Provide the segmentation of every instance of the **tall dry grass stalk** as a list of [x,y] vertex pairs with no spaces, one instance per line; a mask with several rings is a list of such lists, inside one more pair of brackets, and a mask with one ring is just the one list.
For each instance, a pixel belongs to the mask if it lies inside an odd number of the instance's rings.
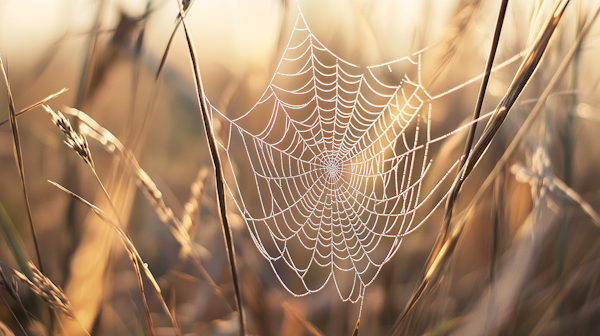
[[215,180],[217,188],[217,204],[219,209],[221,222],[223,226],[223,234],[228,255],[235,293],[237,310],[239,317],[239,333],[243,336],[246,332],[244,313],[238,273],[236,264],[235,247],[233,240],[232,230],[227,215],[227,211],[225,201],[225,191],[222,165],[216,143],[215,136],[209,116],[208,104],[200,74],[196,51],[186,22],[184,6],[181,2],[177,1],[179,9],[179,13],[184,30],[187,43],[194,76],[194,82],[206,137],[209,146],[212,162],[214,166]]
[[[162,298],[160,287],[154,278],[154,277],[144,262],[126,233],[122,230],[120,226],[115,222],[99,208],[55,182],[49,181],[52,184],[61,190],[75,198],[86,205],[116,232],[126,250],[132,264],[133,264],[137,281],[143,300],[146,316],[151,334],[155,336],[154,324],[150,313],[145,294],[142,276],[142,272],[145,274],[151,285],[159,297],[160,300],[167,315],[171,320],[175,320]],[[172,324],[176,326],[177,322]],[[177,328],[175,331],[178,332]]]
[[[441,237],[435,247],[428,263],[427,271],[424,278],[395,327],[395,333],[399,333],[401,325],[407,314],[429,285],[440,277],[444,269],[451,258],[469,217],[473,212],[474,207],[494,180],[539,113],[561,77],[562,77],[579,49],[581,43],[600,12],[600,7],[592,17],[583,29],[544,91],[527,119],[493,170],[488,176],[477,194],[471,202],[471,206],[468,211],[456,225],[450,237],[445,239],[451,218],[452,208],[446,211],[445,225],[442,229]],[[544,53],[546,46],[564,11],[568,1],[562,1],[557,3],[554,11],[546,23],[520,69],[531,67],[527,70],[520,70],[513,80],[513,83],[522,82],[515,88],[510,89],[500,105],[496,110],[501,119],[492,118],[474,150],[473,156],[476,160],[471,159],[473,165],[482,155],[510,109],[510,105],[505,107],[507,100],[514,102],[525,85]],[[540,175],[540,171],[532,173],[517,165],[511,169],[521,181],[529,182],[533,190],[543,190],[556,187],[567,194],[563,189],[567,188],[562,182],[558,182],[559,188],[556,181],[561,181],[545,174]],[[579,197],[570,195],[572,199],[576,197],[595,222],[597,216],[591,207]],[[547,158],[544,162],[538,154],[537,165],[541,169],[548,166]],[[462,183],[457,178],[453,186],[453,190]],[[540,222],[540,218],[535,217],[531,220],[534,224]],[[533,224],[525,224],[524,228],[530,228]],[[521,268],[528,271],[531,267],[526,266]],[[505,272],[512,272],[510,265]],[[545,195],[537,192],[537,198]],[[524,78],[520,78],[519,74],[526,74]],[[474,321],[485,321],[484,317]],[[470,171],[467,167],[463,174]],[[507,275],[509,282],[512,275]],[[503,306],[510,306],[504,301]],[[533,252],[540,249],[531,248]],[[538,214],[535,209],[532,214]],[[485,330],[480,327],[479,332]],[[451,203],[450,197],[447,204]]]
[[39,245],[35,228],[33,221],[28,193],[26,185],[20,136],[17,121],[17,116],[8,78],[4,65],[0,56],[0,65],[6,86],[8,102],[9,121],[12,132],[14,157],[17,165],[20,179],[30,227],[34,243],[37,259],[41,269],[43,270],[41,255],[39,249]]
[[[54,93],[39,101],[27,107],[20,110],[16,113],[15,112],[16,117],[18,117],[36,108],[48,103],[48,101],[52,100],[52,99],[56,98],[67,91],[69,90],[66,88],[64,88]],[[9,122],[9,119],[7,119],[0,122],[0,126],[4,125],[7,122]]]
[[[504,97],[498,106],[473,150],[469,152],[464,165],[454,182],[449,195],[444,220],[444,224],[433,249],[426,264],[426,272],[421,283],[406,307],[404,312],[396,324],[395,333],[399,332],[402,323],[408,313],[431,283],[437,280],[453,253],[464,228],[464,220],[457,223],[450,237],[448,238],[454,205],[462,184],[489,146],[492,140],[500,128],[514,103],[526,86],[537,67],[546,50],[548,44],[562,17],[569,1],[565,0],[557,3],[526,56]],[[557,72],[544,92],[530,115],[530,120],[533,120],[554,88],[554,86],[564,73],[591,25],[598,14],[598,10],[584,28]],[[500,168],[504,165],[506,158],[511,152],[512,144],[495,167],[494,172],[489,175],[480,191],[479,196],[491,184]],[[520,132],[526,132],[529,123],[525,122]],[[513,141],[514,145],[518,144],[518,135]],[[478,200],[477,195],[471,204],[473,204]],[[466,149],[470,147],[468,140]]]

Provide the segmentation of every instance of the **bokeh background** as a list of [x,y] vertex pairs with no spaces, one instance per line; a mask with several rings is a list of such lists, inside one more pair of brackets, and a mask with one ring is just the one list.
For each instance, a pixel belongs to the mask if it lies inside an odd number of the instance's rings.
[[[203,187],[193,232],[202,267],[180,255],[180,247],[121,161],[90,138],[90,146],[100,179],[104,182],[134,245],[157,279],[184,335],[238,335],[233,288],[215,197],[215,183],[196,96],[187,46],[180,27],[175,35],[162,74],[156,79],[157,70],[177,19],[176,0],[34,0],[28,1],[4,0],[0,2],[0,49],[17,111],[65,87],[68,91],[48,103],[56,110],[65,106],[78,107],[119,138],[135,155],[177,217],[183,217],[194,183]],[[483,323],[488,335],[591,335],[600,333],[599,228],[577,202],[553,186],[552,178],[562,180],[595,209],[600,209],[598,84],[600,80],[598,26],[592,29],[537,121],[481,201],[472,203],[473,197],[523,123],[581,29],[599,5],[599,1],[572,0],[538,70],[486,154],[462,190],[455,212],[458,221],[466,209],[473,209],[467,228],[442,279],[426,292],[398,334],[468,334],[463,328]],[[267,86],[291,32],[300,6],[313,33],[333,52],[352,63],[367,66],[397,59],[425,48],[422,69],[424,88],[434,95],[453,89],[483,72],[500,3],[488,0],[424,1],[370,0],[250,0],[192,1],[188,17],[206,93],[213,106],[236,116],[251,108]],[[18,118],[28,191],[45,274],[69,297],[78,321],[52,316],[21,283],[19,293],[27,312],[3,289],[0,319],[14,334],[42,335],[51,318],[57,334],[85,335],[82,326],[94,335],[150,335],[133,267],[119,239],[89,209],[46,181],[56,181],[114,215],[90,170],[63,141],[63,136],[40,107]],[[342,302],[331,284],[319,293],[296,299],[286,291],[255,247],[233,202],[228,202],[249,333],[255,335],[351,335],[358,316],[358,306]],[[401,248],[366,291],[359,335],[387,335],[396,322],[419,280],[442,221],[443,211],[438,210],[420,229],[405,239]],[[38,265],[13,150],[10,125],[0,125],[0,200],[33,262]],[[497,64],[528,48],[555,2],[528,0],[510,2],[496,60]],[[475,105],[479,80],[435,101],[432,118],[433,133],[442,136],[468,121]],[[433,169],[424,188],[432,188],[461,154],[466,132],[458,132],[432,149]],[[493,73],[483,109],[490,112],[503,95],[518,68],[519,60]],[[517,162],[534,173],[541,160],[532,154],[541,149],[550,162],[537,185],[517,181],[509,168]],[[176,334],[153,292],[146,291],[157,335]],[[0,235],[0,265],[6,275],[19,269],[7,235]],[[0,94],[0,119],[8,118],[7,97]],[[447,191],[452,177],[442,183]]]

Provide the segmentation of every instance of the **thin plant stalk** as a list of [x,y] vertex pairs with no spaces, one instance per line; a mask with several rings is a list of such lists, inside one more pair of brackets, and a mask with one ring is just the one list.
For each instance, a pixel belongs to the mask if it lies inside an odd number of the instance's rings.
[[[57,97],[68,90],[67,88],[64,88],[59,91],[50,95],[43,99],[27,107],[22,109],[18,112],[15,114],[17,118],[18,117],[25,113],[30,111],[37,107],[42,106],[42,105],[47,103],[48,101]],[[5,123],[9,122],[9,119],[6,119],[1,122],[0,121],[0,126],[4,125]]]
[[[573,181],[574,138],[575,124],[576,121],[575,116],[578,103],[578,91],[580,52],[581,47],[575,53],[572,64],[572,70],[571,87],[573,91],[571,109],[567,108],[567,116],[562,142],[564,156],[563,159],[563,180],[567,187],[572,187]],[[570,233],[568,220],[571,214],[571,205],[569,201],[565,199],[562,205],[562,217],[558,229],[558,244],[557,269],[558,283],[561,288],[564,286],[566,257]],[[575,18],[575,32],[577,38],[582,28],[582,4],[578,1]],[[564,332],[563,314],[565,315],[563,307],[559,309],[559,329]]]
[[[439,242],[445,241],[448,233],[454,205],[462,185],[467,175],[463,169],[471,152],[477,126],[477,121],[470,126],[456,179],[459,182],[454,184],[447,199],[445,214],[445,220],[443,228],[438,237]],[[474,121],[479,119],[488,84],[497,50],[507,8],[508,4],[508,0],[503,0],[500,7],[491,48],[488,57],[485,69],[472,119]],[[432,250],[426,265],[430,266],[432,259],[439,251],[441,245],[436,242],[435,246],[438,248]]]
[[[137,185],[151,203],[157,214],[162,222],[167,225],[173,236],[181,245],[183,255],[189,255],[204,279],[209,285],[216,296],[220,297],[227,306],[230,306],[221,290],[212,279],[200,262],[201,257],[199,252],[193,246],[191,239],[191,230],[193,230],[193,222],[190,217],[184,221],[178,219],[174,214],[171,208],[166,205],[162,197],[162,194],[148,175],[140,166],[132,152],[126,149],[122,142],[111,133],[82,111],[72,108],[68,108],[64,112],[77,118],[80,123],[79,131],[83,134],[92,138],[97,141],[110,153],[116,155],[125,162],[125,164],[137,179]],[[188,217],[192,214],[187,214],[183,217]]]
[[[44,274],[42,261],[35,227],[33,221],[26,184],[21,146],[20,141],[20,136],[18,128],[16,112],[8,78],[1,57],[0,58],[0,67],[2,70],[7,90],[9,121],[12,130],[13,146],[15,159],[19,173],[27,213],[35,249],[40,271]],[[53,321],[51,317],[52,313],[50,308],[49,315],[45,316],[46,325],[51,335],[53,331]]]
[[[86,138],[78,134],[71,126],[70,122],[60,112],[56,113],[49,107],[45,105],[43,106],[52,117],[54,123],[60,128],[67,138],[66,144],[77,152],[91,170],[107,199],[117,221],[120,235],[125,235],[126,241],[130,242],[130,238],[124,231],[117,211],[115,205],[98,175],[94,165]],[[139,265],[144,265],[136,251],[135,256],[130,258],[136,270],[138,284],[142,297],[147,318],[151,333],[154,336],[155,332],[148,305],[146,299]],[[158,296],[164,310],[175,326],[174,318],[164,300],[162,296],[160,288],[149,271],[143,266],[147,276],[151,281],[152,285]],[[62,187],[59,187],[82,201],[76,194]],[[131,243],[132,247],[127,249],[131,256],[135,249]],[[180,330],[175,328],[177,334],[180,335]]]
[[[444,244],[429,270],[425,278],[409,303],[413,305],[427,287],[429,283],[433,282],[440,274],[440,270],[441,266],[445,265],[451,256],[458,240],[461,236],[468,219],[472,217],[475,207],[482,199],[487,190],[495,180],[497,176],[504,168],[510,157],[532,125],[541,111],[542,111],[546,101],[568,68],[574,56],[588,32],[600,13],[600,6],[585,26],[565,57],[521,128],[482,185],[472,200],[466,213],[456,225],[450,236]],[[402,321],[407,316],[407,310],[411,308],[408,305],[403,314],[396,323],[397,327],[393,330],[397,331]]]
[[[158,80],[161,74],[163,69],[175,36],[178,29],[181,23],[182,16],[178,14],[175,25],[166,46],[160,61],[157,71],[155,75],[155,80]],[[183,0],[182,6],[184,13],[187,13],[191,7],[193,0]]]
[[[18,290],[18,286],[15,278],[11,276],[11,282],[7,277],[0,266],[0,285],[19,305],[24,314],[25,314],[30,325],[34,323],[32,318],[32,314],[26,309],[24,304],[19,295]],[[26,333],[19,319],[15,316],[14,311],[10,309],[11,313],[23,331],[26,336]],[[0,294],[4,303],[7,308],[9,305],[5,298],[3,294]],[[28,272],[32,273],[30,268]],[[33,276],[30,277],[33,278]]]
[[106,5],[108,1],[104,0],[99,0],[99,3],[91,33],[87,42],[86,55],[82,66],[81,75],[79,81],[78,91],[76,96],[75,107],[79,109],[85,108],[84,106],[94,66],[99,35],[100,34],[101,22],[107,7]]
[[[94,163],[92,159],[87,140],[84,136],[80,136],[72,127],[68,119],[67,120],[61,112],[56,113],[49,107],[45,105],[43,106],[52,117],[53,121],[61,130],[67,138],[65,142],[68,146],[75,150],[84,161],[90,168],[100,186],[112,209],[117,220],[119,229],[118,232],[127,235],[122,230],[122,225],[113,202],[96,172]],[[155,336],[154,326],[145,295],[143,284],[139,268],[139,263],[136,259],[131,257],[131,253],[129,249],[126,250],[130,253],[130,258],[136,271],[138,286],[141,294],[148,323],[151,334]],[[62,190],[69,193],[77,198],[76,194],[61,186],[54,184]]]
[[39,266],[40,271],[44,274],[37,236],[32,216],[26,184],[23,161],[21,145],[20,144],[20,136],[17,123],[15,107],[7,75],[1,57],[0,58],[0,65],[4,78],[7,90],[8,102],[9,122],[12,130],[14,154],[18,169],[26,207],[29,222]]
[[[506,93],[494,112],[476,145],[469,155],[463,168],[464,172],[460,173],[453,183],[452,189],[456,188],[469,174],[484,154],[509,112],[511,108],[529,81],[536,69],[556,28],[561,20],[569,0],[562,0],[555,5],[551,14],[522,63]],[[433,280],[438,278],[443,268],[453,253],[464,228],[466,215],[457,225],[448,237],[452,214],[450,209],[444,219],[444,224],[440,233],[443,239],[438,238],[426,265],[426,273],[391,331],[395,333],[399,331],[403,321]],[[540,98],[530,116],[534,114],[536,108],[541,110],[540,102],[545,101],[558,80],[557,75],[564,73],[576,50],[570,49],[574,53],[570,52]],[[485,187],[481,187],[476,197],[482,197],[483,190],[488,189],[499,170],[498,163],[493,171],[494,175],[490,174],[484,183]],[[576,41],[575,46],[581,44],[581,38]],[[509,148],[515,143],[514,139]],[[474,199],[471,204],[475,203]]]
[[[489,278],[490,287],[493,288],[497,285],[496,266],[498,262],[500,233],[500,224],[504,220],[503,216],[505,208],[505,195],[504,191],[505,183],[505,174],[499,174],[495,181],[494,190],[494,195],[495,203],[492,214],[493,227],[492,230],[492,238],[490,258]],[[488,316],[492,316],[495,299],[496,299],[493,289],[490,293],[488,308]],[[486,332],[488,331],[489,321],[486,321]]]
[[198,101],[201,112],[207,140],[214,168],[217,193],[217,202],[223,227],[224,238],[229,260],[235,292],[236,301],[239,317],[240,336],[245,334],[245,324],[241,296],[241,292],[237,270],[233,240],[231,227],[228,221],[225,200],[225,194],[222,164],[219,155],[213,130],[208,112],[208,104],[204,91],[195,49],[192,39],[187,26],[184,8],[181,3],[177,0],[182,25],[184,29],[187,42],[195,80],[195,84],[198,97]]
[[[494,61],[499,43],[499,40],[503,25],[508,4],[508,0],[503,0],[500,8],[490,52],[488,57],[484,75],[480,88],[472,120],[477,120],[480,116],[484,99],[491,74]],[[466,142],[462,160],[459,168],[463,167],[471,150],[477,126],[477,123],[473,123],[469,130],[468,136]]]
[[[151,317],[145,294],[143,283],[141,276],[141,269],[143,269],[152,286],[159,295],[163,308],[170,319],[174,319],[160,294],[160,288],[152,275],[141,258],[135,247],[126,233],[121,229],[120,225],[115,222],[99,208],[83,198],[55,182],[49,181],[52,184],[61,190],[72,196],[92,209],[97,216],[115,230],[118,236],[121,240],[128,254],[136,272],[136,277],[141,294],[151,334],[156,335],[152,318]],[[177,335],[181,336],[180,330],[176,329]]]
[[581,31],[579,36],[565,57],[529,115],[501,157],[496,164],[494,168],[480,187],[478,192],[473,199],[471,204],[477,204],[483,196],[483,194],[491,185],[496,177],[502,170],[506,164],[541,112],[544,106],[546,101],[566,71],[578,50],[583,40],[600,13],[600,6],[590,20]]

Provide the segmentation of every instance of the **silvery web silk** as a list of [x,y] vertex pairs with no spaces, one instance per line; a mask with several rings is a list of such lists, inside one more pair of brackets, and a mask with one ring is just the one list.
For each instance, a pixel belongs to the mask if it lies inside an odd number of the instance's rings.
[[226,184],[259,251],[269,262],[282,285],[294,295],[300,296],[319,291],[328,283],[333,282],[342,300],[355,302],[362,299],[366,287],[375,279],[381,268],[397,251],[404,237],[418,227],[430,213],[417,220],[416,211],[437,190],[437,185],[425,195],[421,193],[423,181],[431,165],[428,155],[429,147],[432,142],[430,130],[431,97],[420,84],[420,53],[380,65],[362,68],[341,59],[324,46],[312,33],[300,13],[277,69],[265,91],[255,106],[239,117],[232,119],[212,106],[210,110],[225,167]]

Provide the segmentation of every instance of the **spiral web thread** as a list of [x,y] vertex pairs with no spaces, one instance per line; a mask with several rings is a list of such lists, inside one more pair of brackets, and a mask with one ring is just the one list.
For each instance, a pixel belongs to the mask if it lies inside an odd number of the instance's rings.
[[246,113],[232,120],[211,105],[211,115],[228,168],[226,183],[259,251],[269,262],[282,285],[296,297],[320,291],[332,278],[341,300],[355,302],[363,298],[366,287],[374,281],[382,266],[394,256],[405,236],[417,229],[441,203],[438,199],[425,217],[417,221],[416,212],[438,188],[440,182],[424,196],[421,192],[423,181],[431,165],[428,155],[430,145],[441,138],[431,139],[431,102],[435,97],[430,96],[420,83],[420,53],[384,64],[363,68],[343,60],[328,49],[312,33],[300,11],[289,41],[274,75],[259,101]]

